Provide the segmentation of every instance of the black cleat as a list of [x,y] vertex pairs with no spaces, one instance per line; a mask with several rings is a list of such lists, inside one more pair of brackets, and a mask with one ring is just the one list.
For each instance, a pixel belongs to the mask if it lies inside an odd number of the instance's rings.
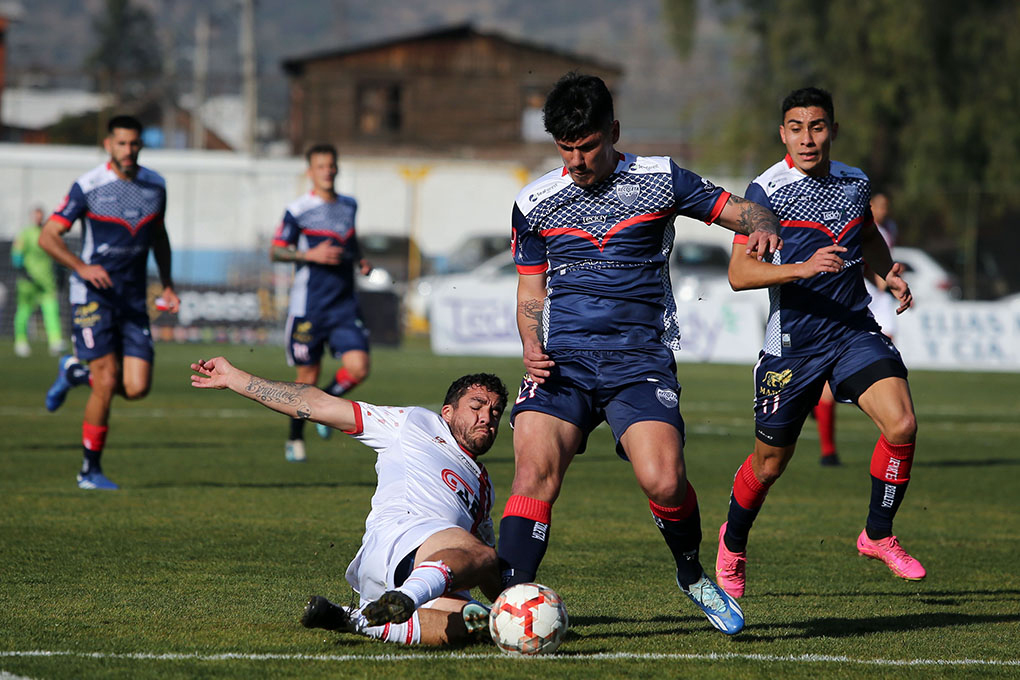
[[415,610],[414,602],[409,596],[399,591],[394,590],[385,592],[379,599],[365,606],[362,610],[362,614],[371,626],[383,625],[387,623],[403,623],[411,618]]
[[321,596],[313,595],[308,600],[301,618],[301,624],[307,628],[317,628],[334,631],[347,632],[352,632],[354,628],[349,613],[343,608],[333,603]]
[[837,453],[831,453],[833,454],[824,455],[820,457],[819,461],[821,466],[841,466],[841,463]]

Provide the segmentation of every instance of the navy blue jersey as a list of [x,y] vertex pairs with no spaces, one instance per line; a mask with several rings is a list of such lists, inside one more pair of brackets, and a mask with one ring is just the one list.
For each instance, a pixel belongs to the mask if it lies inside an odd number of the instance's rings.
[[843,246],[848,250],[838,255],[846,262],[839,273],[822,273],[810,278],[770,287],[770,310],[763,349],[766,353],[777,356],[803,356],[815,354],[850,332],[861,330],[875,331],[879,330],[868,310],[869,297],[863,284],[861,234],[865,225],[873,221],[869,206],[871,190],[867,176],[860,170],[835,161],[830,162],[830,174],[823,177],[808,176],[797,169],[788,154],[785,159],[772,166],[750,184],[745,197],[772,210],[780,219],[783,248],[773,254],[772,264],[797,263],[806,261],[820,248],[833,245]]
[[78,177],[61,205],[51,218],[69,228],[80,218],[83,226],[81,260],[87,264],[100,265],[107,271],[113,283],[111,288],[100,290],[72,273],[69,288],[71,304],[98,302],[136,311],[144,311],[146,298],[146,266],[154,229],[163,227],[166,205],[166,191],[164,179],[154,171],[141,167],[133,180],[121,179],[107,162]]
[[339,194],[333,202],[323,200],[312,192],[293,201],[287,208],[272,245],[283,247],[296,246],[299,251],[306,251],[327,240],[343,248],[341,260],[336,266],[305,262],[298,263],[291,292],[289,316],[328,319],[336,315],[352,315],[357,308],[354,280],[354,266],[361,258],[355,231],[355,218],[357,204],[354,198]]
[[679,330],[667,264],[674,240],[673,222],[678,214],[711,223],[718,218],[730,194],[691,172],[680,168],[668,157],[642,157],[621,153],[615,170],[606,180],[588,189],[575,185],[564,167],[551,172],[523,188],[515,203],[512,218],[512,253],[520,274],[536,274],[549,271],[543,322],[544,349],[632,349],[660,343],[674,350],[679,349]]

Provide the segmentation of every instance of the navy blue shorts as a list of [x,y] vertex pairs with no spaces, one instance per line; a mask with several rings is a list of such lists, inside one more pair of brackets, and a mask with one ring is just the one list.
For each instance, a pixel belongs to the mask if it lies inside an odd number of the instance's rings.
[[676,378],[674,357],[666,347],[660,349],[601,351],[565,350],[547,352],[555,363],[551,376],[539,385],[525,375],[510,416],[511,426],[519,412],[538,411],[576,425],[585,435],[578,453],[585,450],[588,435],[603,421],[607,421],[616,439],[618,455],[625,457],[619,439],[633,423],[656,421],[672,424],[684,437],[684,423],[679,410],[680,387]]
[[827,381],[837,401],[856,404],[860,396],[874,383],[888,377],[907,378],[907,370],[898,351],[887,337],[880,332],[860,331],[822,354],[794,357],[779,357],[762,352],[754,368],[756,437],[764,443],[774,446],[785,447],[795,443],[806,418],[818,401],[824,385]]
[[112,353],[121,356],[130,356],[140,358],[152,364],[154,357],[154,348],[147,314],[143,311],[138,311],[110,306],[97,301],[93,301],[82,304],[72,304],[72,338],[75,354],[80,360],[89,361]]
[[369,352],[368,331],[359,315],[355,315],[339,321],[320,321],[310,317],[288,317],[286,328],[286,357],[289,365],[316,365],[320,363],[324,350],[324,345],[328,341],[333,358],[340,358],[346,351],[357,350]]

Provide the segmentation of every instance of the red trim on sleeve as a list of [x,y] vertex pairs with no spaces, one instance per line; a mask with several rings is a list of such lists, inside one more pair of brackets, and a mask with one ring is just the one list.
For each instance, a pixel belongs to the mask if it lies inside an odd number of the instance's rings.
[[61,215],[55,213],[48,218],[59,223],[63,226],[65,230],[69,229],[72,225],[72,221],[69,220]]
[[550,503],[520,495],[511,495],[508,500],[504,510],[504,517],[509,516],[515,516],[534,521],[549,524],[551,519],[551,505]]
[[748,236],[743,234],[735,234],[732,243],[735,245],[745,245],[748,241]]
[[363,416],[359,402],[351,402],[354,410],[355,424],[355,428],[352,430],[342,430],[345,434],[354,435],[359,435],[363,433]]
[[282,239],[273,239],[272,246],[277,247],[282,247],[286,248],[290,245],[288,242]]
[[544,273],[548,268],[548,264],[547,262],[540,265],[515,265],[519,274],[531,275]]
[[720,194],[719,198],[713,207],[709,217],[705,222],[707,224],[712,224],[718,218],[730,197],[732,193],[724,191]]

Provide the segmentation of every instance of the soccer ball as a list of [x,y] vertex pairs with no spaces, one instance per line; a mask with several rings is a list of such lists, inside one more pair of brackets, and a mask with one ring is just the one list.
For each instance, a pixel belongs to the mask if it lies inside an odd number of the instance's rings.
[[527,655],[551,654],[560,646],[568,627],[568,617],[565,605],[559,595],[548,587],[534,583],[525,583],[512,586],[503,591],[492,606],[489,619],[491,638],[504,653]]

